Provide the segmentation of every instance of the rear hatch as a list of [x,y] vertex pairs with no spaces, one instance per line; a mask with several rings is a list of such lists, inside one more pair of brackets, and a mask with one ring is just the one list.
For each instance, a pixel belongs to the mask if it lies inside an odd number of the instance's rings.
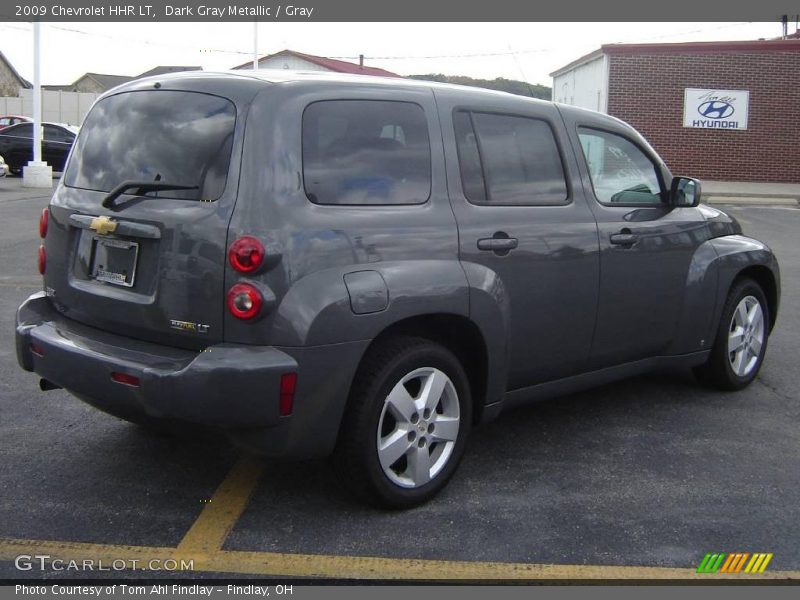
[[208,91],[207,81],[198,91],[179,86],[149,85],[107,96],[94,106],[84,122],[60,184],[51,203],[46,248],[45,288],[55,307],[69,318],[115,333],[164,344],[198,349],[222,340],[227,227],[235,204],[244,117],[242,103]]

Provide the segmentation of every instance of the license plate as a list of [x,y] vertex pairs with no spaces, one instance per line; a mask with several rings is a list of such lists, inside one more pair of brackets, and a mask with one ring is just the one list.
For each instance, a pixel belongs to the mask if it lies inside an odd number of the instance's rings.
[[91,277],[96,280],[120,286],[130,287],[134,286],[134,281],[138,255],[139,243],[114,239],[93,238],[93,244]]

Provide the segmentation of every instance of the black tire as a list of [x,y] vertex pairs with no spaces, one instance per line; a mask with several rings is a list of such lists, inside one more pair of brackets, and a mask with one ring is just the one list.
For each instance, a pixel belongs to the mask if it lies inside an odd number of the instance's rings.
[[[335,466],[341,479],[356,496],[370,504],[385,508],[409,508],[425,502],[438,493],[446,484],[455,471],[463,455],[472,420],[472,399],[468,379],[462,365],[452,352],[440,345],[424,338],[398,335],[369,350],[358,370],[344,416],[334,457]],[[428,411],[418,414],[416,424],[412,426],[413,416],[406,424],[414,430],[408,431],[409,449],[394,464],[399,465],[418,452],[415,443],[431,457],[449,452],[448,456],[428,482],[414,487],[404,487],[401,482],[393,481],[381,465],[378,448],[379,440],[379,426],[394,419],[387,403],[388,394],[407,377],[413,377],[405,384],[407,391],[411,385],[410,397],[414,398],[413,385],[419,385],[417,398],[422,398],[426,370],[442,372],[453,386],[440,394],[442,401],[436,400],[435,416]],[[445,402],[449,408],[452,425],[456,419],[452,414],[453,406],[458,405],[458,433],[453,445],[435,441],[435,419],[445,417]],[[421,371],[418,384],[412,375]],[[404,426],[398,421],[390,428]],[[434,473],[435,463],[426,473]],[[411,462],[406,462],[406,468],[411,471]],[[395,478],[403,477],[392,470]],[[426,428],[428,422],[426,432],[416,434]],[[415,485],[413,481],[405,485]],[[453,389],[457,398],[453,398]]]
[[[695,376],[704,384],[723,390],[731,391],[740,390],[748,386],[758,374],[762,365],[768,342],[770,318],[769,307],[763,290],[756,282],[748,278],[743,278],[736,281],[730,291],[722,312],[721,317],[710,356],[706,363],[694,369]],[[741,302],[748,297],[755,298],[760,306],[763,316],[763,340],[755,362],[748,372],[742,375],[736,373],[731,363],[728,347],[728,339],[732,329],[734,313]]]
[[22,175],[22,168],[16,168],[9,166],[8,168],[9,174],[13,176],[18,177]]

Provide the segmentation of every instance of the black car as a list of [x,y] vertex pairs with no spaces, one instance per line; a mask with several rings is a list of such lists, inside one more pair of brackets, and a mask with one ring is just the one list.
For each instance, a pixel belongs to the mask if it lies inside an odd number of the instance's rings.
[[[16,175],[21,174],[23,168],[29,161],[33,160],[33,123],[20,123],[0,130],[0,154],[5,160],[11,174]],[[56,171],[62,171],[78,130],[77,128],[69,125],[50,123],[43,123],[42,159]]]

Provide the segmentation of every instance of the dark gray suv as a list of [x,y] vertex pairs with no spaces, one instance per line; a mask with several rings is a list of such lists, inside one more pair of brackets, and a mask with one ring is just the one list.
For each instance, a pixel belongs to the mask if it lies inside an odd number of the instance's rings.
[[96,103],[81,129],[64,174],[40,223],[43,288],[17,310],[16,341],[20,366],[41,376],[41,389],[63,388],[108,413],[138,423],[190,422],[218,427],[238,444],[265,454],[298,457],[333,456],[347,483],[367,501],[405,508],[426,500],[442,488],[459,464],[471,426],[494,418],[502,408],[568,392],[670,365],[693,367],[701,380],[726,389],[744,388],[757,376],[777,314],[780,292],[778,264],[768,246],[745,236],[734,218],[699,203],[700,183],[672,175],[655,152],[631,126],[602,114],[501,93],[398,79],[241,71],[226,74],[192,73],[137,80],[109,92]]

